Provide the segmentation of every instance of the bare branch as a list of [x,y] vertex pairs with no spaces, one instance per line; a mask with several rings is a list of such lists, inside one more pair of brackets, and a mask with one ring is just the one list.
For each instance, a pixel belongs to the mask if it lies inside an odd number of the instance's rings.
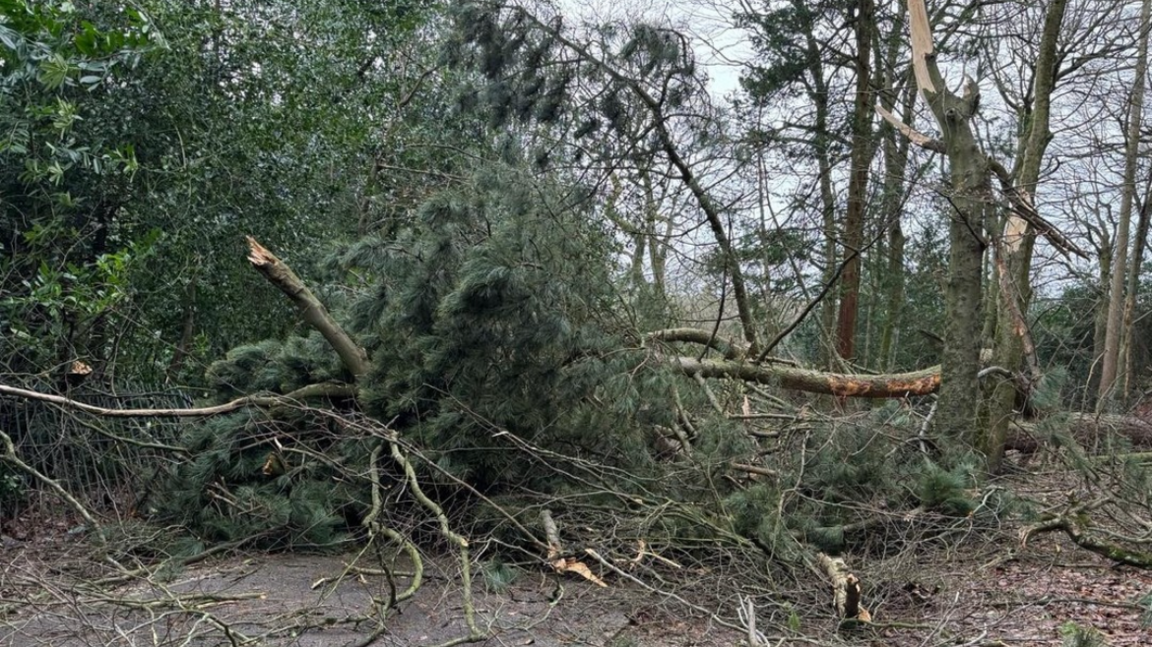
[[922,148],[941,153],[946,152],[942,141],[931,138],[909,126],[878,103],[875,108],[878,114],[894,127],[895,129],[906,137],[913,143]]
[[671,365],[679,371],[691,377],[698,375],[707,378],[728,378],[766,384],[777,385],[781,388],[846,397],[885,398],[897,398],[915,395],[926,395],[936,391],[940,384],[940,367],[936,366],[914,372],[882,375],[841,374],[774,365],[756,365],[725,361],[700,361],[685,357],[675,357],[668,360]]
[[247,407],[268,407],[290,405],[303,399],[319,397],[355,397],[355,389],[349,385],[331,383],[309,385],[285,395],[257,395],[240,398],[223,404],[198,408],[170,408],[116,409],[101,407],[77,401],[67,397],[44,393],[0,384],[0,394],[47,402],[104,417],[122,418],[131,417],[205,417],[226,413]]

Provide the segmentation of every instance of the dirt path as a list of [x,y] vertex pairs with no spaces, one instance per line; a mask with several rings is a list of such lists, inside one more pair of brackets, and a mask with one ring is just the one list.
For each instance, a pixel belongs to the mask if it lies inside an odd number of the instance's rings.
[[[41,602],[0,616],[0,645],[19,647],[63,647],[97,645],[186,645],[196,647],[231,645],[228,632],[239,642],[252,637],[257,645],[310,647],[355,645],[373,634],[376,622],[354,620],[370,612],[373,596],[388,598],[387,578],[346,573],[347,556],[277,555],[227,560],[193,566],[156,585],[142,583],[108,589],[102,594],[68,594],[65,582],[43,586],[53,578],[17,556],[7,567],[8,597],[21,594],[40,598]],[[733,634],[700,622],[677,622],[659,615],[635,591],[614,587],[605,590],[583,581],[543,573],[523,574],[503,592],[487,591],[481,583],[476,588],[477,623],[490,637],[479,644],[554,647],[563,645],[630,646],[651,645],[732,645]],[[399,613],[390,613],[386,630],[376,645],[438,645],[466,634],[456,575],[434,567],[416,596],[400,605]],[[409,580],[397,576],[396,585],[402,589]]]
[[[1038,535],[1023,549],[1009,528],[1000,532],[968,537],[957,543],[905,551],[887,561],[849,556],[865,584],[864,600],[875,616],[876,626],[838,632],[819,579],[797,581],[795,590],[785,591],[762,584],[755,594],[760,626],[773,645],[974,646],[1058,646],[1069,623],[1097,629],[1108,646],[1121,647],[1152,644],[1152,631],[1146,624],[1152,584],[1152,572],[1116,566],[1071,544],[1062,534]],[[147,582],[95,587],[80,585],[83,572],[63,567],[63,555],[78,551],[81,542],[62,533],[53,541],[8,542],[0,556],[0,645],[13,647],[262,646],[336,647],[361,644],[378,628],[375,620],[359,620],[371,613],[372,598],[388,598],[387,577],[347,572],[352,556],[250,555],[197,564]],[[478,644],[493,646],[704,647],[736,645],[744,636],[673,600],[606,573],[607,589],[577,578],[527,567],[504,590],[489,590],[482,575],[475,582],[477,623],[489,636]],[[423,587],[391,614],[377,645],[439,645],[465,635],[458,574],[451,559],[429,559]],[[694,583],[675,583],[677,593],[735,623],[739,588],[757,580],[754,573],[705,573],[698,567]],[[402,590],[410,580],[397,575],[395,585]]]

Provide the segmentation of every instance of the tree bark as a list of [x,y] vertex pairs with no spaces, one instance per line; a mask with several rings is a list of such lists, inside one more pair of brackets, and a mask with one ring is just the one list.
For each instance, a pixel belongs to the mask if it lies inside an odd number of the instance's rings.
[[[1031,297],[1031,264],[1036,233],[1033,225],[1009,218],[997,243],[1001,262],[992,270],[999,275],[995,340],[995,363],[1013,371],[1020,367],[1030,342],[1026,323],[1021,319],[1028,309]],[[1042,30],[1033,84],[1034,101],[1031,115],[1020,115],[1026,121],[1015,176],[1015,191],[1028,207],[1032,209],[1044,154],[1052,137],[1050,129],[1051,99],[1056,84],[1058,39],[1067,4],[1066,0],[1055,0],[1048,5]],[[984,450],[990,472],[998,470],[1002,461],[1005,443],[1017,396],[1018,380],[996,378],[985,406],[985,423],[988,428]]]
[[936,366],[913,372],[882,375],[840,374],[779,365],[758,365],[722,360],[700,360],[678,356],[667,359],[668,363],[682,373],[689,376],[699,375],[705,378],[726,378],[777,386],[780,388],[841,397],[886,398],[897,398],[935,393],[941,384],[940,366]]
[[1124,395],[1116,392],[1121,340],[1123,333],[1123,306],[1131,216],[1135,193],[1135,176],[1137,167],[1148,51],[1148,28],[1152,11],[1152,0],[1144,0],[1142,5],[1138,51],[1132,88],[1129,104],[1124,176],[1119,221],[1115,238],[1104,352],[1099,389],[1098,409],[1107,407],[1116,397]]
[[[888,228],[887,265],[883,283],[887,294],[885,317],[881,334],[878,365],[887,371],[893,366],[900,316],[904,300],[905,282],[904,254],[906,238],[902,230],[901,218],[905,194],[904,189],[911,142],[908,138],[898,138],[896,126],[885,120],[881,128],[883,144],[885,176],[881,212]],[[897,89],[895,78],[900,40],[894,35],[889,44],[882,69],[884,78],[879,103],[890,112],[894,108]],[[909,127],[916,94],[909,78],[905,77],[901,84],[903,114],[908,115]],[[899,33],[903,29],[904,16],[896,16],[896,27]]]
[[[836,216],[837,204],[832,182],[832,137],[829,130],[830,100],[824,61],[821,56],[823,49],[814,36],[814,26],[810,20],[806,25],[805,61],[810,79],[806,84],[807,99],[812,103],[815,115],[812,130],[812,149],[817,165],[821,220],[824,238],[822,283],[829,287],[834,281],[838,263]],[[836,323],[837,310],[835,300],[826,298],[820,302],[819,333],[819,351],[822,365],[831,366],[835,351],[830,342]],[[792,4],[804,14],[808,11],[807,3],[800,0],[792,0]]]
[[949,216],[949,269],[945,292],[947,326],[945,331],[936,426],[943,435],[964,440],[986,452],[986,442],[977,425],[978,381],[982,302],[981,296],[983,255],[986,244],[984,229],[994,208],[989,161],[978,145],[970,123],[979,101],[977,85],[968,79],[963,96],[958,96],[948,89],[937,65],[924,0],[908,0],[914,71],[918,85],[942,131],[942,143],[950,164],[952,212]]
[[301,312],[303,319],[323,336],[337,353],[345,367],[356,379],[368,373],[369,363],[366,351],[353,340],[335,320],[320,301],[287,264],[284,263],[250,236],[246,238],[250,249],[248,259],[255,269],[289,297]]
[[1097,266],[1098,274],[1098,295],[1095,302],[1091,372],[1089,380],[1089,391],[1084,395],[1087,402],[1091,395],[1098,394],[1099,386],[1099,371],[1104,355],[1108,310],[1107,305],[1109,300],[1108,295],[1110,283],[1111,261],[1113,247],[1103,222],[1098,216],[1101,226],[1094,230],[1093,243],[1096,248],[1098,260]]
[[864,224],[870,162],[872,158],[872,131],[871,48],[875,22],[875,8],[873,0],[858,0],[855,19],[856,54],[854,64],[856,75],[856,87],[852,121],[852,147],[850,157],[850,173],[844,231],[845,256],[847,260],[842,276],[837,331],[837,352],[842,359],[851,360],[855,358],[855,344],[861,277],[861,254],[864,241]]
[[1125,332],[1122,345],[1122,364],[1120,368],[1122,377],[1121,389],[1125,393],[1131,393],[1134,373],[1135,344],[1133,339],[1135,316],[1142,264],[1149,230],[1149,201],[1152,197],[1152,174],[1145,185],[1143,201],[1140,209],[1127,278],[1127,289],[1123,317],[1123,328]]

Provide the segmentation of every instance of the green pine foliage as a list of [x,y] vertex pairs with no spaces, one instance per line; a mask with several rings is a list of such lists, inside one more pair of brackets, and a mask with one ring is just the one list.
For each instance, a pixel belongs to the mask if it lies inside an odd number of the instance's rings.
[[[362,484],[348,483],[341,465],[362,465],[369,452],[361,442],[343,442],[324,432],[324,420],[305,415],[292,422],[258,420],[245,412],[211,419],[190,427],[183,440],[194,456],[192,460],[164,468],[151,480],[158,485],[145,502],[142,512],[159,520],[179,524],[191,530],[196,540],[209,543],[252,539],[256,545],[274,548],[336,548],[349,539],[350,521],[363,515],[369,496]],[[291,451],[297,448],[325,451],[325,460],[312,460],[307,453]],[[274,438],[286,451],[279,453],[269,441]],[[271,462],[273,452],[278,463]]]
[[951,516],[965,516],[974,511],[979,501],[973,499],[970,490],[974,486],[971,466],[959,466],[948,470],[933,463],[927,463],[920,474],[917,486],[917,494],[921,504],[925,509],[942,513]]
[[[920,422],[902,415],[895,405],[880,408],[857,423],[819,425],[803,437],[787,441],[796,451],[782,455],[774,465],[781,475],[775,484],[758,483],[730,492],[723,501],[735,532],[750,538],[777,555],[785,555],[801,544],[834,554],[849,551],[874,551],[885,553],[906,544],[910,538],[937,532],[938,520],[967,516],[975,512],[983,501],[977,490],[975,463],[959,463],[949,470],[925,454],[913,439]],[[984,503],[994,509],[1009,503],[998,498]],[[916,507],[924,512],[908,521],[903,515]],[[893,515],[889,523],[876,523],[886,511]],[[924,524],[918,529],[915,524],[921,518]]]
[[[423,472],[433,489],[455,487],[440,471],[494,494],[523,484],[544,492],[563,487],[553,467],[530,459],[501,435],[507,431],[535,447],[620,467],[639,478],[657,473],[646,429],[674,424],[670,410],[650,404],[669,401],[677,378],[643,364],[644,354],[626,351],[629,331],[621,321],[608,317],[617,301],[611,239],[598,224],[587,193],[579,186],[494,163],[477,171],[473,179],[430,196],[405,228],[367,237],[345,248],[326,270],[330,277],[358,276],[363,289],[329,301],[336,316],[370,353],[373,369],[356,383],[363,412],[397,430],[432,463]],[[285,407],[254,415],[247,413],[220,417],[190,427],[183,439],[196,458],[163,475],[162,492],[149,500],[151,514],[189,526],[203,539],[217,541],[257,535],[269,546],[337,544],[367,510],[367,449],[362,441],[320,416]],[[330,348],[315,334],[240,346],[209,368],[208,378],[220,400],[260,391],[287,393],[306,384],[331,380],[350,381]],[[738,454],[744,447],[730,425],[701,425],[701,446],[718,460]],[[265,474],[268,457],[283,448],[287,466],[284,474]],[[390,459],[379,465],[386,478],[396,477]]]
[[240,346],[229,351],[223,359],[212,363],[206,373],[207,381],[219,398],[227,399],[262,391],[268,392],[287,393],[307,385],[330,381],[347,381],[350,377],[329,345],[318,332],[310,332],[305,336],[289,337],[286,341],[268,340]]
[[417,225],[394,244],[359,244],[349,251],[347,259],[386,284],[351,306],[358,329],[371,351],[374,368],[364,385],[362,401],[370,414],[405,427],[407,436],[437,454],[441,466],[483,487],[517,476],[516,457],[492,434],[504,430],[550,447],[565,445],[608,455],[634,440],[635,430],[613,424],[639,407],[638,385],[625,371],[637,358],[606,359],[620,344],[611,322],[600,319],[614,300],[610,239],[596,223],[585,194],[500,164],[480,171],[469,185],[435,195],[417,212]]

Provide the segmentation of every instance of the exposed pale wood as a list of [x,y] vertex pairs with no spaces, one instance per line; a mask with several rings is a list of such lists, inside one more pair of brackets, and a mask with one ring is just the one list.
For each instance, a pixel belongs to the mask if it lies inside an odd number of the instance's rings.
[[839,557],[832,557],[820,552],[817,557],[817,561],[831,582],[833,589],[833,605],[839,617],[843,620],[857,620],[863,622],[871,622],[871,614],[861,605],[861,586],[859,578],[850,572],[844,560]]
[[541,523],[544,529],[546,539],[548,547],[548,553],[546,558],[550,563],[557,559],[564,551],[563,546],[559,538],[559,531],[554,519],[550,510],[545,509],[541,511],[540,516]]
[[295,273],[291,268],[249,235],[246,239],[249,246],[249,261],[257,271],[288,296],[299,309],[304,320],[324,337],[337,353],[345,367],[356,378],[368,373],[369,364],[366,351],[353,340],[334,319],[323,304]]
[[989,166],[997,177],[1003,193],[1007,197],[1012,208],[1003,236],[1005,242],[1013,245],[1013,249],[1019,246],[1027,234],[1027,226],[1032,225],[1040,235],[1044,236],[1057,250],[1066,255],[1074,255],[1087,260],[1091,260],[1091,256],[1067,237],[1054,225],[1044,218],[1036,211],[1032,194],[1025,189],[1015,186],[1010,172],[998,161],[989,159]]
[[775,365],[756,365],[727,361],[700,360],[684,357],[675,357],[668,360],[677,369],[691,378],[698,374],[706,378],[727,378],[778,386],[782,388],[844,397],[895,398],[917,395],[926,395],[934,392],[940,387],[940,367],[936,366],[915,372],[880,375],[844,374],[832,373]]
[[779,472],[771,469],[757,466],[739,463],[732,463],[731,467],[736,470],[752,474],[775,478],[779,476]]
[[921,90],[929,92],[936,92],[927,63],[927,58],[934,55],[934,48],[930,25],[924,0],[908,0],[910,21],[909,22],[913,55],[913,68],[917,83]]
[[944,146],[943,142],[932,138],[916,130],[909,126],[881,105],[877,104],[875,108],[876,112],[899,132],[907,138],[914,144],[924,149],[939,152],[944,152]]

